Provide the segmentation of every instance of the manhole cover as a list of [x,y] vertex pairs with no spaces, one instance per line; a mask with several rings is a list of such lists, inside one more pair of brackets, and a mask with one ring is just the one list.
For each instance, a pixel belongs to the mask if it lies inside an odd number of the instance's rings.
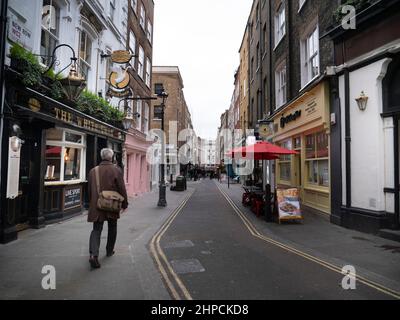
[[186,260],[177,260],[171,261],[171,264],[174,270],[177,274],[181,274],[198,273],[205,272],[205,268],[201,265],[200,261],[196,259],[188,259]]
[[169,243],[164,246],[164,248],[185,248],[194,247],[194,245],[192,241],[188,240],[184,240],[182,241],[178,241]]

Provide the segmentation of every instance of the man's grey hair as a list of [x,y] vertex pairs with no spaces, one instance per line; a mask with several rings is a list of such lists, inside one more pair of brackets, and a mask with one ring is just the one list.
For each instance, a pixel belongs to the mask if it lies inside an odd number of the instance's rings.
[[101,159],[104,161],[112,161],[113,159],[114,153],[112,149],[106,148],[101,150]]

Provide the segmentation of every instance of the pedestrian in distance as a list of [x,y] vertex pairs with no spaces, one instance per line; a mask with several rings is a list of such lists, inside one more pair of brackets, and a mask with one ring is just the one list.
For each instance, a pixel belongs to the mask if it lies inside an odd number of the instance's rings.
[[127,194],[122,171],[113,161],[114,153],[112,149],[104,149],[100,152],[102,161],[99,166],[92,169],[89,173],[88,183],[89,205],[88,222],[93,223],[93,229],[91,233],[89,246],[90,254],[89,262],[92,268],[96,269],[101,267],[98,258],[101,238],[104,222],[108,221],[108,233],[106,249],[107,258],[113,256],[117,235],[117,222],[120,218],[120,214],[124,212],[128,207]]

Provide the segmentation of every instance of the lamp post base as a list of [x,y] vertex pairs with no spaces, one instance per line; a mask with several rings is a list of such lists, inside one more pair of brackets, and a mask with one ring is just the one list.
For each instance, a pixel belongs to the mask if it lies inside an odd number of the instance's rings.
[[158,207],[165,207],[167,206],[166,195],[166,186],[165,184],[161,184],[159,188],[159,196]]

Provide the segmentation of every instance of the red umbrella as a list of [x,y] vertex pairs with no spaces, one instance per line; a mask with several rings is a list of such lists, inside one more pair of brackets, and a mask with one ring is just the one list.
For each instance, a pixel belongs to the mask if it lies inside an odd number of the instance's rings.
[[286,149],[270,143],[266,142],[259,142],[254,145],[234,149],[228,152],[228,155],[234,158],[239,158],[259,160],[274,160],[279,159],[279,155],[291,155],[298,154],[298,152],[291,150]]

